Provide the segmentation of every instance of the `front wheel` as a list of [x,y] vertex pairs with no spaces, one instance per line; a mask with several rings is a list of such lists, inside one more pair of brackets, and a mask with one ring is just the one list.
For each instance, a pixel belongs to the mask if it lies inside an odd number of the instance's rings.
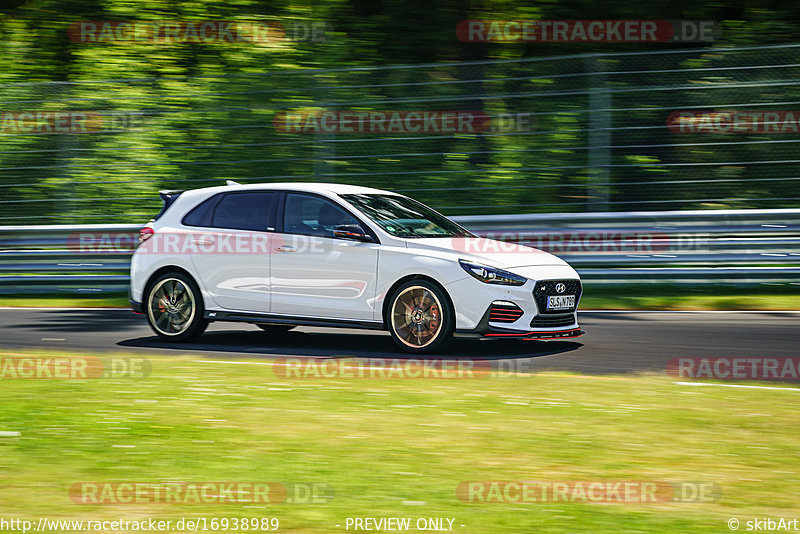
[[412,280],[402,285],[394,292],[389,301],[387,326],[395,343],[408,353],[430,353],[442,350],[451,342],[455,326],[454,312],[447,297],[439,287],[426,280]]
[[191,278],[182,273],[175,272],[162,275],[150,285],[145,302],[148,323],[153,330],[161,339],[172,342],[179,342],[191,340],[201,335],[208,325],[208,321],[203,318],[204,311],[201,294],[198,287]]

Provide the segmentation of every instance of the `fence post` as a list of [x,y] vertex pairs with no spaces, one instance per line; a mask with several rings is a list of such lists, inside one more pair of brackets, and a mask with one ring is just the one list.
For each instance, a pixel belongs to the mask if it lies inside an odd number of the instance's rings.
[[[330,157],[335,156],[335,143],[331,141],[335,139],[336,134],[323,132],[319,129],[314,135],[313,140],[313,173],[315,182],[328,182],[332,181],[329,175],[335,173],[335,168],[329,161]],[[325,88],[319,91],[321,94],[318,100],[317,105],[325,111],[333,111],[328,106],[329,96],[327,93],[328,87],[328,83],[319,76],[314,74],[314,84],[319,88]]]
[[608,211],[609,194],[610,186],[600,184],[607,184],[610,179],[609,165],[610,161],[611,131],[611,119],[610,114],[611,96],[607,89],[607,78],[602,64],[603,58],[599,56],[593,56],[586,59],[586,67],[590,89],[589,97],[588,144],[588,158],[589,184],[587,188],[587,212],[601,212]]

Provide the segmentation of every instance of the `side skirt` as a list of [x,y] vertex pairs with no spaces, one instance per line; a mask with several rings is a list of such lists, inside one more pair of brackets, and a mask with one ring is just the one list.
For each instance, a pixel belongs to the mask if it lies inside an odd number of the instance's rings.
[[357,320],[284,315],[265,313],[212,310],[206,310],[203,317],[212,321],[225,321],[270,324],[279,324],[303,326],[354,328],[376,330],[384,330],[383,322]]

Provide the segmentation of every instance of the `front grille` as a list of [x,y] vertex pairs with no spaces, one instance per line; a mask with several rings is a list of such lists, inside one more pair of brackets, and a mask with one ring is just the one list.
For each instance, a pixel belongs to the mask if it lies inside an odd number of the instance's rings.
[[513,323],[523,315],[523,311],[516,305],[512,303],[505,304],[493,303],[490,307],[489,322]]
[[561,280],[545,280],[537,281],[533,290],[533,296],[536,303],[539,314],[546,314],[550,315],[557,314],[564,314],[566,310],[547,310],[547,297],[559,295],[555,289],[556,284],[561,283],[565,283],[566,289],[561,295],[575,295],[575,299],[576,305],[580,298],[582,291],[582,286],[580,280],[570,279],[563,279]]
[[574,313],[562,313],[558,314],[538,315],[534,317],[530,324],[531,327],[544,327],[549,328],[570,326],[575,323],[575,318]]

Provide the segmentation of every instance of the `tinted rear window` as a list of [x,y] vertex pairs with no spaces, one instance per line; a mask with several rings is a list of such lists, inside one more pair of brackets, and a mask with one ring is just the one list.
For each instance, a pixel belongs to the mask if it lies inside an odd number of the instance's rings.
[[211,226],[211,220],[213,213],[213,208],[220,199],[219,194],[203,202],[194,208],[186,215],[182,221],[184,225],[193,226],[206,227]]
[[275,192],[261,191],[226,193],[213,196],[192,209],[183,219],[183,224],[187,226],[208,227],[262,231],[273,225],[273,218],[277,196]]
[[272,192],[246,192],[225,194],[215,207],[210,226],[218,228],[264,231],[269,227],[274,213],[276,193]]

